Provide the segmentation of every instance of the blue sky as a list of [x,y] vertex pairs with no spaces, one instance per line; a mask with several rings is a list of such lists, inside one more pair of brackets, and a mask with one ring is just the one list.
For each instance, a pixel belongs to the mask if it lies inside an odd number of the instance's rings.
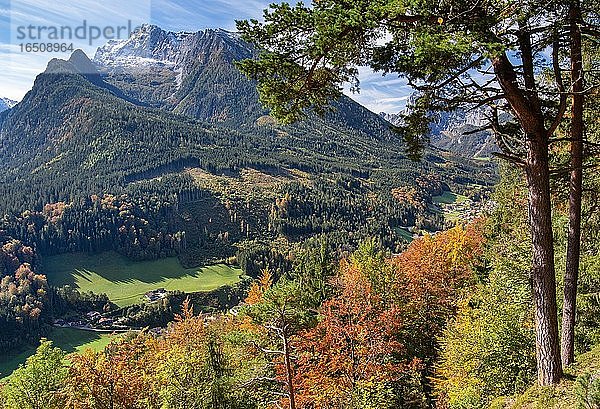
[[[205,28],[223,28],[231,30],[235,29],[235,19],[260,18],[263,11],[272,1],[252,0],[101,0],[58,1],[54,0],[0,0],[0,57],[2,72],[0,79],[0,95],[18,100],[31,88],[36,75],[43,71],[51,58],[68,58],[68,53],[40,53],[22,52],[21,43],[36,41],[28,39],[31,33],[27,29],[29,25],[52,27],[70,26],[73,30],[81,26],[83,21],[87,22],[86,33],[90,26],[98,27],[102,30],[106,27],[114,28],[131,24],[136,26],[142,23],[151,23],[172,31],[196,31]],[[393,113],[402,109],[411,90],[398,78],[384,77],[367,69],[361,69],[361,94],[348,94],[353,98],[375,112],[386,112]],[[84,40],[77,40],[74,44],[74,48],[81,48],[92,57],[97,47],[102,45],[107,40],[102,38],[94,41],[89,45],[89,36]],[[24,32],[26,36],[24,40],[20,38]],[[37,35],[34,29],[33,36]]]

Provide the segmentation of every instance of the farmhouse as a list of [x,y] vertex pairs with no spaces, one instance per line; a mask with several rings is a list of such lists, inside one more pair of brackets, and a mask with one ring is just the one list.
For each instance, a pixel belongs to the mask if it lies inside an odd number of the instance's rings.
[[166,297],[168,295],[167,291],[163,288],[160,288],[155,290],[145,293],[145,297],[148,302],[155,302]]
[[101,318],[101,314],[99,312],[95,311],[91,311],[87,313],[86,316],[90,321],[96,321],[100,319]]

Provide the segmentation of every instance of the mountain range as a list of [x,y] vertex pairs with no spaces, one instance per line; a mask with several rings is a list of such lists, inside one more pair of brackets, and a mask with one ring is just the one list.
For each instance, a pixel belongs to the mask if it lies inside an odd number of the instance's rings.
[[[93,220],[83,222],[91,196],[125,195],[140,205],[139,216],[148,219],[143,203],[148,200],[164,202],[159,218],[164,233],[188,232],[188,249],[212,247],[225,231],[238,240],[282,234],[299,239],[335,231],[348,240],[357,241],[362,236],[378,236],[390,243],[399,242],[395,226],[420,226],[434,230],[441,226],[440,215],[427,208],[427,200],[445,190],[489,185],[495,176],[493,166],[475,163],[437,149],[429,149],[421,162],[413,162],[405,156],[402,142],[390,129],[387,121],[345,96],[335,102],[335,111],[322,118],[315,116],[292,126],[279,126],[260,105],[254,83],[239,73],[234,62],[255,55],[254,49],[233,33],[222,30],[172,33],[150,25],[143,25],[128,40],[112,41],[99,48],[93,59],[77,49],[68,60],[52,59],[20,103],[0,115],[0,213],[18,215],[47,208],[47,204],[68,203],[74,213],[71,228],[64,220],[55,235],[65,242],[45,248],[76,249],[88,248],[87,238],[97,235]],[[16,235],[30,235],[22,226],[28,223],[16,217],[10,229]],[[42,249],[50,228],[40,227],[40,233],[33,238]],[[104,238],[117,233],[108,228]],[[281,207],[281,197],[285,197],[285,212]]]
[[[451,112],[440,112],[432,114],[433,120],[430,126],[430,133],[429,137],[431,145],[439,149],[451,152],[454,154],[475,159],[482,159],[491,157],[493,153],[499,151],[493,133],[486,128],[489,122],[485,114],[485,108],[481,107],[473,110],[458,109]],[[406,109],[405,111],[395,114],[380,113],[381,117],[395,125],[402,125],[402,116],[408,113]]]

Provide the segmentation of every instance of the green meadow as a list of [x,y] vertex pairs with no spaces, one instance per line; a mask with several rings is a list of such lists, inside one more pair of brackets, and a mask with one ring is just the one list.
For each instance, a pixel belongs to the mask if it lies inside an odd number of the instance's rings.
[[432,197],[432,201],[435,203],[448,204],[460,203],[466,201],[467,197],[462,195],[447,191],[444,191],[442,195]]
[[84,292],[105,293],[111,301],[120,306],[127,306],[141,302],[143,296],[146,292],[160,288],[164,288],[169,291],[197,292],[213,290],[222,286],[237,283],[242,272],[240,269],[221,264],[189,269],[183,268],[176,257],[150,261],[132,261],[115,252],[106,252],[92,255],[84,253],[66,254],[48,257],[43,260],[43,273],[47,275],[49,285],[58,286],[70,285]]
[[[55,346],[59,347],[69,354],[75,352],[80,353],[89,348],[95,351],[99,351],[109,344],[114,335],[99,333],[68,328],[53,328],[47,338],[53,342]],[[27,358],[35,353],[35,348],[29,347],[26,349],[18,352],[0,355],[0,380],[9,376],[20,364],[24,364]]]

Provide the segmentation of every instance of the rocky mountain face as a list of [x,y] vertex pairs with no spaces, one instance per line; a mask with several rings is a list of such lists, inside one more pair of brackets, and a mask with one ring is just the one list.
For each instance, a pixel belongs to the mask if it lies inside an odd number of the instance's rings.
[[127,40],[112,41],[97,50],[94,60],[99,69],[106,77],[106,81],[122,90],[127,96],[141,105],[160,108],[213,123],[225,123],[238,125],[253,121],[265,114],[259,104],[254,86],[233,65],[234,61],[252,57],[253,53],[251,47],[240,39],[236,34],[221,30],[208,29],[194,33],[184,32],[175,33],[166,31],[156,26],[144,25]]
[[18,103],[18,102],[7,98],[1,97],[0,98],[0,112],[2,112],[11,108]]
[[[93,59],[106,82],[121,90],[129,100],[139,105],[158,108],[214,124],[250,128],[258,121],[262,122],[267,113],[259,102],[255,84],[247,79],[235,66],[235,62],[255,55],[255,50],[235,33],[220,29],[208,29],[196,32],[169,32],[152,25],[144,25],[127,40],[112,41],[99,49]],[[349,98],[343,97],[337,103],[337,111],[327,117],[327,122],[357,130],[368,134],[389,135],[385,122]]]
[[[485,114],[485,108],[479,108],[474,110],[468,111],[460,109],[452,112],[448,112],[436,113],[433,121],[430,126],[430,141],[433,146],[468,158],[486,158],[491,157],[493,153],[498,151],[494,137],[490,130],[481,130],[487,126],[487,120]],[[402,112],[397,114],[389,114],[381,113],[382,117],[394,125],[402,125],[402,115],[407,113]]]

